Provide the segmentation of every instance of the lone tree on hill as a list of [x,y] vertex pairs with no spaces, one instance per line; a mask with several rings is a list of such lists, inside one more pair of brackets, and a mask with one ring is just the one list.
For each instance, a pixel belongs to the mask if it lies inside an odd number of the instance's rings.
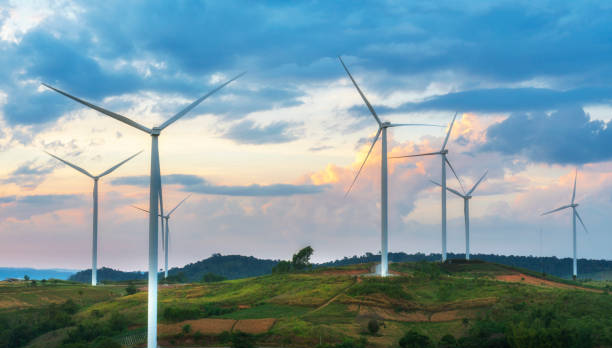
[[311,246],[308,246],[298,251],[298,253],[293,255],[292,264],[293,268],[296,270],[301,270],[312,267],[309,261],[309,260],[314,251]]
[[272,270],[273,273],[287,273],[291,272],[304,270],[312,267],[309,261],[311,256],[314,251],[310,245],[298,251],[295,255],[293,255],[292,261],[280,261]]

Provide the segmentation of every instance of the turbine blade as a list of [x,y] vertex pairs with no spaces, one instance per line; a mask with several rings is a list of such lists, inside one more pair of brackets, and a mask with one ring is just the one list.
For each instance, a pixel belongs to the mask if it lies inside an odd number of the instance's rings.
[[67,161],[61,158],[46,151],[43,151],[46,153],[51,156],[67,165],[80,172],[88,176],[93,179],[95,179],[95,177],[87,171],[86,170]]
[[137,153],[133,155],[121,162],[112,167],[98,176],[98,177],[102,177],[109,174],[119,167],[133,158],[143,152],[142,150]]
[[575,212],[576,216],[583,227],[586,233],[588,233],[588,230],[580,216],[576,208]]
[[[447,190],[450,192],[454,193],[454,194],[459,196],[463,198],[465,198],[465,196],[459,192],[447,186]],[[431,180],[429,181],[436,185],[441,187],[443,185],[435,181]]]
[[570,205],[566,205],[561,207],[560,207],[556,209],[543,213],[540,215],[542,216],[550,214],[564,209],[569,208],[572,206]]
[[573,190],[573,192],[571,202],[573,205],[574,203],[576,192],[577,175],[577,169],[576,167],[575,178]]
[[358,178],[360,173],[368,159],[370,154],[371,154],[372,150],[380,135],[382,130],[383,129],[379,127],[379,128],[376,134],[367,154],[355,177],[345,194],[345,198],[347,197]]
[[481,182],[484,179],[488,172],[488,170],[487,170],[471,189],[469,191],[467,194],[467,195],[471,195],[475,190]]
[[442,153],[438,152],[433,152],[431,153],[427,153],[411,155],[399,156],[388,157],[391,159],[403,158],[416,157],[434,155],[439,155]]
[[388,127],[392,127],[411,126],[425,126],[442,127],[446,127],[444,126],[432,124],[411,123],[403,123],[399,124],[393,123],[388,126]]
[[169,216],[184,202],[193,194],[190,194],[187,196],[172,209],[167,215],[168,216]]
[[465,190],[461,181],[447,157],[444,157],[446,162],[457,180],[459,183],[462,191],[465,193]]
[[134,205],[129,205],[132,207],[136,209],[140,210],[144,212],[149,213],[149,210],[144,209]]
[[441,152],[444,151],[444,150],[446,146],[450,135],[457,115],[457,113],[455,113],[446,135],[444,142],[441,149]]
[[229,80],[221,85],[215,88],[195,101],[163,123],[159,128],[162,130],[170,125],[186,114],[201,103],[203,101],[213,94],[232,82],[244,75],[247,72],[242,72],[233,78]]
[[149,134],[153,131],[152,130],[126,117],[95,105],[67,93],[42,82],[42,85],[59,93],[84,105],[118,120]]
[[363,100],[379,125],[383,125],[380,119],[374,109],[361,90],[354,79],[340,56],[339,55],[339,59],[346,72]]

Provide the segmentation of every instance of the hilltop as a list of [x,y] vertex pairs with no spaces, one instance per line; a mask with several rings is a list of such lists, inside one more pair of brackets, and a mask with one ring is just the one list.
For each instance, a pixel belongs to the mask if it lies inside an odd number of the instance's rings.
[[[211,273],[222,276],[228,279],[238,279],[270,274],[273,267],[277,264],[279,260],[259,259],[251,256],[214,254],[209,258],[177,268],[169,269],[169,276],[175,280],[181,282],[200,281],[205,274]],[[572,260],[568,258],[521,256],[509,256],[489,254],[474,254],[471,259],[486,261],[530,270],[563,278],[571,278],[571,268]],[[600,260],[578,259],[578,265],[581,278],[599,280],[612,280],[612,261]],[[144,279],[147,272],[127,272],[103,268],[98,271],[98,281],[119,281]],[[347,257],[330,262],[312,265],[316,268],[343,266],[375,262],[379,262],[380,256],[375,254],[367,253],[362,256]],[[440,254],[408,254],[402,252],[398,253],[389,253],[389,261],[394,262],[407,262],[426,261],[432,262],[440,260]],[[88,283],[91,279],[91,270],[84,270],[73,275],[68,279]],[[465,254],[457,254],[449,253],[449,258],[463,259]]]
[[[368,263],[334,267],[321,267],[308,272],[277,274],[217,282],[162,285],[159,292],[160,345],[177,347],[184,346],[224,345],[239,331],[250,333],[262,346],[313,347],[321,342],[333,346],[346,341],[345,347],[397,347],[399,340],[408,333],[409,339],[425,339],[434,342],[457,340],[461,343],[445,347],[509,347],[538,346],[537,342],[547,342],[549,346],[612,347],[612,297],[608,294],[611,283],[593,282],[585,284],[499,264],[477,261],[453,260],[443,264],[438,262],[414,262],[392,263],[390,267],[394,276],[383,279],[368,275],[375,263]],[[13,328],[8,322],[18,321],[22,313],[48,313],[48,305],[71,299],[77,301],[75,310],[64,319],[63,324],[51,327],[28,325],[40,329],[36,336],[47,335],[34,341],[45,343],[28,347],[60,347],[59,343],[64,341],[95,348],[96,337],[105,336],[119,343],[142,342],[146,323],[146,284],[142,281],[140,290],[128,296],[126,284],[106,285],[95,287],[65,282],[32,287],[24,283],[0,286],[3,299],[0,304],[0,348]],[[372,321],[380,328],[375,334],[369,331]]]

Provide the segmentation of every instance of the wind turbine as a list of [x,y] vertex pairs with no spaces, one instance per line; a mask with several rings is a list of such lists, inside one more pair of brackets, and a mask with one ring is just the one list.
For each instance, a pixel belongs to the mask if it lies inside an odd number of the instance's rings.
[[149,215],[149,258],[148,281],[148,315],[147,348],[157,348],[157,306],[158,276],[157,272],[158,262],[158,203],[163,216],[163,200],[161,200],[161,185],[158,140],[159,136],[164,129],[182,117],[211,95],[243,75],[242,73],[224,83],[198,99],[160,125],[152,128],[146,127],[126,117],[90,103],[51,86],[43,83],[43,85],[75,101],[100,112],[117,120],[142,131],[150,135],[152,140],[151,147],[150,184]]
[[[466,260],[470,260],[470,238],[469,229],[470,225],[469,214],[469,202],[472,197],[472,194],[487,174],[486,171],[482,176],[468,192],[463,194],[458,191],[453,189],[449,187],[446,188],[447,190],[464,199],[464,210],[465,230],[466,252],[465,257],[466,255]],[[439,186],[443,186],[442,185],[432,180],[429,180],[434,184]]]
[[[172,213],[185,201],[192,195],[190,194],[176,205],[168,214],[164,215],[158,215],[163,219],[165,219],[165,231],[162,235],[162,244],[164,251],[165,264],[164,273],[164,278],[167,278],[168,274],[168,265],[169,243],[169,219]],[[149,211],[145,209],[132,205],[132,207],[145,212],[149,213]],[[162,225],[162,229],[164,228]]]
[[388,188],[387,181],[388,177],[387,170],[387,128],[403,126],[439,126],[430,124],[398,124],[387,122],[382,122],[376,112],[359,87],[344,63],[341,57],[338,57],[344,69],[377,123],[379,127],[377,132],[366,156],[353,181],[347,191],[345,197],[347,196],[355,183],[381,133],[382,133],[381,160],[381,262],[380,275],[384,277],[388,275],[388,214],[387,210],[388,202]]
[[583,227],[588,234],[588,230],[586,227],[577,210],[578,203],[575,203],[576,188],[577,178],[577,170],[576,168],[575,177],[573,191],[570,205],[565,205],[556,209],[541,214],[541,216],[547,215],[555,212],[563,210],[567,208],[572,208],[572,217],[573,239],[573,278],[576,279],[577,275],[576,240],[576,217]]
[[442,221],[442,262],[446,261],[447,257],[446,234],[446,186],[446,164],[447,164],[459,182],[460,186],[462,186],[461,182],[458,177],[447,157],[448,151],[446,147],[457,114],[456,112],[451,122],[444,141],[441,150],[437,152],[427,153],[412,155],[391,157],[392,159],[413,157],[435,155],[440,155],[442,164],[441,184],[442,190],[441,189],[442,213],[441,219]]
[[142,150],[105,171],[97,176],[93,175],[84,169],[61,158],[46,151],[45,152],[49,155],[80,172],[86,175],[94,180],[93,197],[93,226],[92,249],[92,271],[91,286],[97,286],[97,253],[98,249],[97,245],[98,223],[98,182],[100,178],[109,174],[125,163],[133,158],[142,152]]

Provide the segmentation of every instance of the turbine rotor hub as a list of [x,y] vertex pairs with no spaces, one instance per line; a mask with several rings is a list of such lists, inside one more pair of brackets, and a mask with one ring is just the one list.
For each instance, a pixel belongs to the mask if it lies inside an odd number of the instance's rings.
[[151,134],[152,136],[156,136],[160,135],[162,129],[158,127],[155,127],[151,129]]
[[391,123],[389,122],[383,122],[381,125],[382,128],[386,128],[391,126]]

